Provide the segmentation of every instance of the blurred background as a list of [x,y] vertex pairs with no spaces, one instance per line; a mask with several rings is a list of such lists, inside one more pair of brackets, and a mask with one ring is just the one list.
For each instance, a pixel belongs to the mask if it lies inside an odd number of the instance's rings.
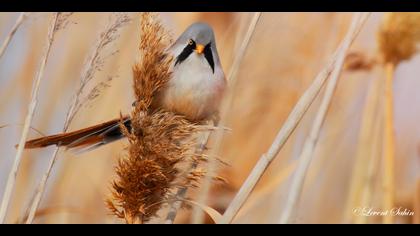
[[[234,97],[226,125],[233,130],[225,134],[220,157],[229,164],[218,168],[218,174],[227,180],[227,184],[216,183],[212,187],[207,204],[222,214],[261,155],[266,152],[296,102],[326,63],[346,33],[351,19],[352,13],[263,13],[245,55],[233,90]],[[370,207],[380,209],[382,193],[381,186],[381,158],[377,163],[373,178],[362,181],[373,181],[373,193],[368,206],[349,206],[350,186],[358,167],[367,166],[371,159],[371,154],[363,155],[361,137],[364,116],[368,113],[368,95],[374,85],[385,79],[383,66],[375,66],[358,70],[344,70],[341,76],[325,121],[294,217],[294,223],[338,223],[355,222],[354,216],[346,210],[355,207]],[[110,214],[103,201],[110,192],[110,182],[115,176],[114,168],[127,141],[119,141],[88,153],[78,155],[61,150],[34,223],[124,223]],[[0,126],[5,126],[0,129],[0,191],[1,197],[16,153],[15,145],[19,142],[34,79],[46,39],[50,13],[31,13],[18,30],[0,60]],[[61,132],[70,102],[80,82],[80,76],[86,56],[112,13],[74,13],[69,19],[69,24],[57,33],[41,83],[38,106],[31,125],[46,135]],[[414,211],[415,216],[395,217],[395,223],[419,223],[420,205],[419,159],[420,153],[420,92],[420,58],[418,55],[396,66],[394,81],[394,126],[396,142],[395,165],[395,206]],[[127,13],[133,20],[121,29],[120,35],[107,50],[119,52],[106,58],[103,69],[95,73],[94,80],[105,81],[110,75],[114,78],[98,97],[82,108],[68,129],[74,130],[119,117],[120,112],[129,114],[133,100],[131,68],[138,56],[139,16],[135,13]],[[319,96],[265,174],[233,222],[238,223],[278,223],[286,199],[291,177],[320,101]],[[252,17],[253,13],[166,13],[158,14],[175,39],[192,22],[203,21],[213,26],[216,36],[217,46],[224,70],[227,74]],[[18,222],[24,216],[37,185],[46,169],[54,147],[24,151],[7,218],[8,223]],[[363,58],[374,58],[377,54],[377,35],[384,13],[372,13],[350,50]],[[0,44],[4,40],[20,13],[0,13]],[[182,209],[175,223],[190,223],[190,209]],[[367,223],[381,223],[381,217],[367,217]],[[28,138],[37,138],[41,135],[31,130]],[[189,194],[192,199],[201,189],[193,189]]]

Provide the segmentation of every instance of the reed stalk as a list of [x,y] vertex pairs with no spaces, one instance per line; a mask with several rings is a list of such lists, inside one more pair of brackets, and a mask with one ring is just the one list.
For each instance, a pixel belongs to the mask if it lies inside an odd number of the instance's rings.
[[[280,150],[288,139],[316,97],[335,66],[338,56],[344,48],[344,41],[337,49],[333,55],[332,58],[320,73],[319,73],[310,86],[300,98],[277,135],[266,154],[263,154],[258,161],[234,198],[223,215],[220,223],[230,223],[238,212],[252,191],[267,168],[277,155]],[[353,42],[363,25],[359,24],[356,31],[353,32],[349,40]]]
[[[100,35],[86,61],[81,75],[80,86],[79,86],[68,110],[64,124],[63,132],[67,131],[71,123],[79,110],[86,101],[82,99],[82,95],[85,91],[85,87],[94,77],[95,72],[102,69],[104,61],[104,56],[100,54],[105,48],[119,36],[118,32],[120,28],[131,20],[126,15],[122,14],[115,17],[114,21],[111,19],[109,23]],[[46,185],[59,153],[60,147],[56,147],[50,159],[47,169],[44,173],[42,178],[36,190],[33,200],[30,205],[29,212],[26,222],[26,224],[31,224],[33,221],[45,191]],[[72,14],[66,13],[58,13],[63,14],[60,20],[60,27],[65,27],[67,18]]]
[[16,180],[18,170],[21,160],[25,144],[35,111],[38,104],[38,96],[40,84],[43,77],[46,65],[48,60],[51,47],[52,43],[53,43],[56,30],[57,21],[59,13],[54,13],[48,31],[47,42],[46,46],[34,83],[34,87],[31,96],[31,100],[28,107],[28,110],[23,129],[20,141],[18,146],[17,151],[12,168],[10,172],[1,204],[0,209],[0,223],[5,223],[6,215],[10,200]]
[[330,106],[335,89],[342,70],[346,54],[351,45],[351,35],[358,31],[357,25],[362,26],[367,19],[367,17],[360,13],[355,13],[352,20],[351,25],[343,41],[343,46],[341,51],[337,58],[337,62],[335,63],[334,68],[330,76],[331,77],[327,84],[324,96],[319,107],[312,126],[309,136],[306,140],[300,156],[298,166],[292,181],[288,196],[285,204],[285,208],[281,216],[279,223],[291,223],[292,215],[293,210],[296,210],[297,203],[301,195],[306,174],[312,159],[317,142],[319,138],[320,131],[324,122],[329,106]]
[[18,29],[22,24],[27,17],[27,13],[23,12],[21,13],[20,13],[14,25],[6,37],[4,41],[0,47],[0,58],[2,57],[16,32],[17,32]]
[[[385,66],[385,70],[386,76],[384,90],[385,101],[384,110],[384,134],[383,138],[384,148],[384,161],[383,182],[384,198],[383,196],[382,209],[385,210],[390,210],[393,208],[395,200],[395,151],[394,123],[393,114],[393,77],[395,65],[392,63],[387,63]],[[386,214],[383,218],[383,223],[390,224],[394,222],[394,218],[393,214]]]

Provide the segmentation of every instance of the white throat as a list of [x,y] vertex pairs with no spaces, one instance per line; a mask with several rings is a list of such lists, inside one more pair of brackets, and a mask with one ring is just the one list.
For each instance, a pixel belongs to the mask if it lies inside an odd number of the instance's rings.
[[[220,65],[215,64],[215,68],[214,72],[203,54],[193,52],[183,61],[173,66],[173,75],[162,95],[162,99],[161,101],[164,108],[185,115],[192,120],[206,118],[216,112],[222,97],[225,86],[225,81],[223,72]],[[180,49],[174,50],[174,54],[178,56]]]

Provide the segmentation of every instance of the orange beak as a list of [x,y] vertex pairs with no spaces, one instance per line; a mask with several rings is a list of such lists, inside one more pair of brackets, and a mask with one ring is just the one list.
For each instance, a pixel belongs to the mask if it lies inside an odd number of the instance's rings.
[[197,44],[196,47],[195,51],[199,54],[203,53],[205,46],[200,44]]

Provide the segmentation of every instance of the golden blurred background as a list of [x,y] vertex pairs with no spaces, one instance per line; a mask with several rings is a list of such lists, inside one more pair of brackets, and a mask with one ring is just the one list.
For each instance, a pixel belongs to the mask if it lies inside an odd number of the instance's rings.
[[[261,155],[266,152],[296,102],[331,56],[348,29],[352,13],[263,13],[241,64],[236,84],[233,89],[234,95],[226,124],[231,130],[224,135],[222,150],[218,155],[229,164],[220,168],[218,173],[227,180],[227,184],[213,184],[207,204],[222,214]],[[366,69],[343,71],[321,132],[296,211],[294,223],[342,223],[355,222],[346,215],[351,182],[360,165],[368,165],[371,157],[367,154],[360,157],[361,163],[356,161],[361,144],[362,121],[368,110],[368,94],[377,81],[385,80],[385,73],[381,65]],[[110,214],[103,201],[109,193],[111,180],[115,177],[114,167],[121,156],[127,141],[119,141],[90,152],[78,155],[61,149],[34,223],[124,223]],[[0,129],[0,195],[3,193],[16,151],[15,146],[19,141],[35,76],[45,42],[50,13],[31,13],[19,28],[0,60],[0,126],[6,125]],[[41,84],[38,105],[31,126],[45,134],[61,133],[68,107],[78,85],[85,57],[112,13],[73,13],[66,27],[57,33]],[[419,163],[420,149],[420,92],[420,57],[416,55],[396,66],[393,88],[394,94],[395,168],[395,206],[415,212],[414,216],[395,216],[395,223],[419,223],[420,205]],[[129,114],[134,97],[132,91],[132,66],[138,57],[139,25],[138,13],[127,13],[133,20],[121,29],[120,36],[107,50],[119,52],[105,59],[103,70],[95,73],[95,80],[102,81],[110,76],[114,78],[95,100],[88,103],[76,116],[69,129],[74,130],[118,117],[120,112]],[[284,147],[270,166],[232,223],[277,223],[284,208],[291,177],[320,101],[319,95]],[[224,70],[228,72],[252,17],[253,13],[160,13],[160,17],[175,39],[189,24],[198,21],[208,22],[214,28],[218,50]],[[46,169],[54,147],[24,151],[6,222],[19,222],[24,216],[37,185]],[[385,13],[372,13],[350,50],[367,58],[373,58],[378,53],[377,34]],[[382,196],[380,168],[376,168],[375,177],[364,181],[373,181],[374,190],[369,206],[351,206],[379,208]],[[20,13],[0,13],[0,44],[5,39]],[[186,208],[177,216],[176,223],[189,223],[191,210]],[[381,223],[381,217],[366,217],[366,223]],[[28,138],[37,138],[40,134],[31,130]],[[189,195],[192,199],[200,189],[193,189]],[[381,166],[380,158],[376,165]]]

